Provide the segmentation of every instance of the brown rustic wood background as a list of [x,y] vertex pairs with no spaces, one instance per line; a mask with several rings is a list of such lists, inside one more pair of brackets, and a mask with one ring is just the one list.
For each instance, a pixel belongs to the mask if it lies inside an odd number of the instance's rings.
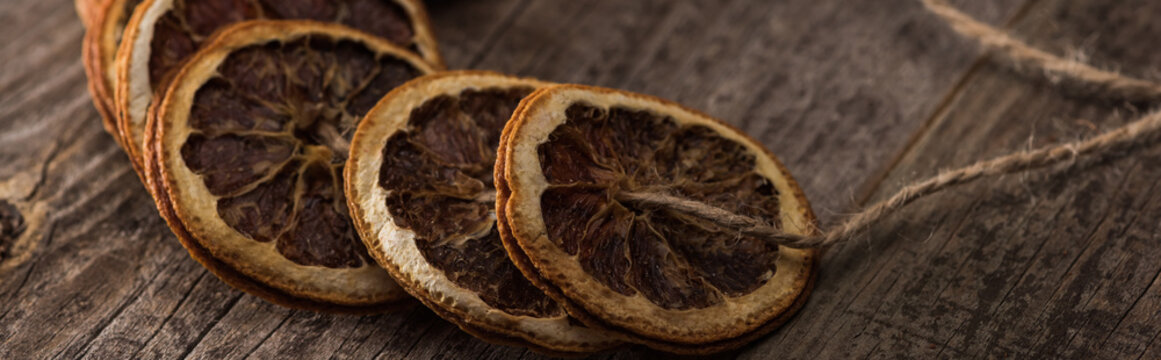
[[[552,80],[616,87],[674,99],[724,119],[756,137],[788,163],[825,224],[924,175],[1011,151],[1089,136],[1123,123],[1144,107],[1072,97],[1044,83],[1025,81],[992,65],[912,0],[778,0],[619,1],[444,0],[428,2],[442,49],[451,67],[489,69]],[[537,358],[536,353],[476,341],[423,308],[366,318],[286,310],[228,287],[190,259],[160,219],[126,159],[103,129],[87,93],[80,58],[81,27],[70,0],[1,0],[0,5],[0,359],[47,358]],[[826,254],[816,290],[802,311],[778,332],[724,358],[966,358],[989,357],[1159,358],[1161,327],[1161,191],[1161,146],[1149,146],[1131,154],[969,186],[924,200],[875,227],[868,236]],[[1154,19],[1161,11],[1156,0],[961,0],[954,3],[976,17],[1008,28],[1037,46],[1142,77],[1161,78],[1161,28]],[[600,358],[652,357],[659,354],[637,349],[596,356]]]

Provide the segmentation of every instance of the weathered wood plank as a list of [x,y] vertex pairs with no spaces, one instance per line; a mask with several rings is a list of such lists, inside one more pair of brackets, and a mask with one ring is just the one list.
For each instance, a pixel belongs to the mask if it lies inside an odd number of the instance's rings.
[[[0,152],[0,199],[13,203],[29,220],[22,237],[34,245],[27,260],[13,254],[0,257],[0,358],[78,357],[89,358],[265,358],[287,353],[302,358],[424,358],[447,357],[497,358],[540,357],[523,349],[490,345],[474,339],[422,308],[370,317],[339,316],[287,310],[230,289],[190,259],[155,213],[151,201],[111,139],[104,133],[87,97],[79,57],[80,26],[68,0],[10,0],[0,5]],[[778,153],[799,176],[824,219],[850,207],[855,187],[876,172],[938,106],[976,56],[910,0],[892,0],[866,4],[835,1],[612,1],[446,0],[431,2],[430,12],[450,67],[491,69],[554,80],[620,87],[673,99],[714,114],[746,130]],[[823,339],[838,318],[812,316],[848,294],[821,290],[789,330],[767,339],[742,356],[809,355],[783,334]],[[960,1],[972,13],[994,22],[1010,17],[1024,1]],[[829,261],[824,276],[859,267],[864,258],[840,253]],[[1109,340],[1128,348],[1155,339],[1157,334],[1126,330]],[[1146,319],[1127,318],[1118,329],[1152,329]],[[608,358],[650,357],[657,354],[636,350],[604,355]],[[1155,296],[1138,300],[1138,313],[1153,314]],[[843,290],[852,283],[823,277],[822,286]],[[865,310],[879,301],[862,295],[852,308]],[[895,262],[911,267],[916,259],[894,253]],[[857,314],[844,327],[863,326]],[[1045,220],[1041,227],[1054,230],[1062,225]],[[944,329],[946,339],[962,330]],[[1120,271],[1137,274],[1128,265]]]
[[[1150,146],[1133,153],[1097,161],[1080,161],[1074,166],[1005,177],[999,181],[969,186],[920,201],[873,229],[870,234],[827,255],[815,297],[789,327],[754,350],[754,354],[779,352],[793,357],[1040,358],[1148,358],[1157,356],[1155,340],[1161,331],[1157,281],[1161,268],[1157,219],[1161,216],[1161,198],[1157,193],[1161,147]],[[1090,136],[1124,123],[1140,110],[1129,105],[1093,101],[1067,96],[1043,83],[1026,81],[990,65],[972,73],[967,83],[876,190],[875,199],[889,194],[906,182],[978,160],[1029,147],[1037,147]],[[1115,64],[1130,74],[1150,77],[1161,55],[1156,49],[1140,46],[1139,41],[1154,28],[1146,15],[1161,9],[1154,1],[1040,1],[1016,27],[1017,33],[1038,45],[1063,54],[1080,45],[1096,64]],[[940,26],[918,32],[949,31]]]

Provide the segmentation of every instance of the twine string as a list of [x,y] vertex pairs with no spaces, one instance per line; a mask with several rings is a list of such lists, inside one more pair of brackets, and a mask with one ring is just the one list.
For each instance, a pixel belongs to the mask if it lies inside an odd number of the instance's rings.
[[[830,230],[818,235],[806,236],[786,233],[762,220],[741,215],[704,203],[662,193],[649,192],[643,193],[628,192],[617,194],[618,199],[646,206],[657,207],[688,214],[744,234],[765,239],[783,246],[802,248],[828,247],[852,238],[886,216],[916,200],[959,185],[983,178],[1021,172],[1066,163],[1083,156],[1105,155],[1161,140],[1161,111],[1153,111],[1123,126],[1089,139],[1027,151],[1022,151],[975,163],[965,167],[943,172],[933,177],[908,185],[887,199],[874,204],[850,217]],[[920,0],[929,10],[944,20],[958,33],[977,42],[986,50],[1000,57],[1001,63],[1022,74],[1034,76],[1045,76],[1051,81],[1104,97],[1132,101],[1155,101],[1161,98],[1161,85],[1098,69],[1083,63],[1065,59],[1031,47],[1000,30],[969,17],[942,0]]]
[[1082,92],[1089,96],[1133,102],[1154,102],[1161,98],[1161,85],[1154,82],[1128,77],[1114,72],[1099,69],[1082,62],[1063,58],[1033,47],[1012,37],[1009,33],[977,20],[960,11],[945,0],[920,0],[929,12],[933,13],[943,20],[956,32],[962,36],[978,43],[982,49],[995,57],[991,59],[1018,73],[1033,77],[1042,77],[1049,82],[1060,85],[1072,90]]

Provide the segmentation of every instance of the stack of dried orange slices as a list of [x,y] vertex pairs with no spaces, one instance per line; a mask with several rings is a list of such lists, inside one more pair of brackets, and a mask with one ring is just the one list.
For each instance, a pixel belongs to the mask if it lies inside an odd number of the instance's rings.
[[521,345],[555,354],[578,354],[608,349],[621,344],[614,335],[578,324],[556,302],[531,283],[510,260],[500,240],[494,205],[493,167],[501,133],[520,100],[533,91],[550,84],[491,73],[466,71],[446,73],[419,78],[391,92],[366,116],[354,138],[346,171],[348,200],[355,223],[371,254],[416,298],[468,332],[493,341]]
[[635,343],[674,353],[703,354],[736,348],[778,327],[804,303],[815,276],[817,251],[780,247],[679,212],[635,201],[642,194],[663,194],[694,200],[745,216],[768,219],[785,232],[803,234],[814,231],[814,217],[797,184],[778,161],[751,138],[715,119],[660,99],[608,89],[550,83],[480,71],[437,72],[444,67],[421,2],[415,0],[77,0],[87,28],[83,54],[93,99],[106,127],[127,153],[154,197],[158,210],[190,254],[225,282],[269,301],[296,308],[351,313],[374,313],[397,307],[412,296],[467,332],[490,342],[520,346],[555,355],[582,355]]
[[82,54],[89,80],[90,92],[108,130],[130,155],[136,169],[140,170],[148,108],[154,102],[153,97],[166,89],[165,83],[181,65],[223,27],[249,20],[297,19],[342,24],[384,39],[417,54],[436,68],[443,67],[423,4],[417,0],[342,0],[324,1],[302,0],[262,1],[200,0],[77,0],[77,6],[88,29],[84,41]]
[[391,89],[413,78],[438,71],[443,67],[422,3],[416,0],[252,1],[200,0],[78,0],[77,6],[88,29],[83,52],[92,96],[106,127],[127,153],[157,202],[158,209],[192,256],[228,283],[273,302],[299,308],[362,313],[383,311],[410,297],[369,257],[348,216],[341,175],[348,152],[348,143],[362,115]]
[[725,229],[684,214],[634,203],[630,194],[666,193],[702,202],[751,217],[769,219],[786,232],[804,234],[814,230],[814,217],[798,186],[782,165],[756,142],[716,119],[659,99],[619,91],[573,85],[556,85],[484,72],[457,72],[421,77],[391,92],[368,114],[355,135],[345,175],[351,213],[370,253],[407,291],[468,332],[514,338],[512,342],[560,353],[581,353],[608,348],[623,340],[675,353],[702,354],[736,348],[776,328],[803,304],[814,280],[817,251],[781,247]]

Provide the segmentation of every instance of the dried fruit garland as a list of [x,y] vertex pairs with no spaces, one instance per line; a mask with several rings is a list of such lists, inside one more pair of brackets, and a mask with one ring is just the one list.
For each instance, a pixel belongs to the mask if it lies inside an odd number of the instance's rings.
[[[825,233],[819,233],[806,198],[786,169],[758,143],[723,122],[665,100],[609,89],[548,83],[485,72],[454,72],[423,76],[443,67],[421,3],[407,0],[282,1],[158,0],[77,0],[86,28],[84,59],[94,100],[107,128],[130,155],[155,198],[159,211],[192,256],[229,284],[274,302],[297,308],[362,313],[392,309],[409,294],[467,332],[491,342],[520,346],[555,355],[576,355],[611,349],[628,342],[682,354],[706,354],[739,347],[775,329],[803,305],[814,282],[819,251],[866,228],[880,217],[920,197],[979,178],[1035,168],[1157,140],[1161,135],[1161,114],[1157,113],[1090,140],[997,158],[918,183]],[[1161,86],[1105,72],[1033,49],[937,0],[921,0],[929,9],[1018,68],[1033,68],[1104,91],[1097,95],[1137,100],[1161,98]],[[351,26],[305,21],[266,21],[253,19],[311,19]]]
[[[816,254],[814,250],[780,249],[758,238],[745,238],[686,215],[617,202],[616,194],[670,189],[754,215],[780,218],[797,230],[812,231],[814,219],[798,187],[772,156],[751,140],[721,122],[661,100],[603,89],[560,86],[480,72],[454,72],[420,78],[391,92],[366,116],[355,137],[346,174],[347,193],[355,223],[372,255],[412,294],[464,329],[500,333],[555,352],[580,353],[609,348],[623,339],[677,353],[708,353],[735,347],[771,330],[802,304],[813,281]],[[539,248],[525,241],[547,240],[564,255],[555,259],[579,264],[569,271],[543,276]],[[553,184],[546,192],[509,173],[547,177]],[[517,154],[532,146],[540,165],[528,171]],[[540,201],[532,219],[510,221],[528,216],[518,198]],[[547,129],[543,119],[559,120],[551,134],[527,135],[525,129]],[[562,307],[588,326],[571,325]],[[527,225],[549,223],[550,230],[536,230]],[[574,298],[572,285],[589,284]],[[527,142],[528,136],[546,140],[542,145]],[[601,309],[622,311],[611,316]]]

